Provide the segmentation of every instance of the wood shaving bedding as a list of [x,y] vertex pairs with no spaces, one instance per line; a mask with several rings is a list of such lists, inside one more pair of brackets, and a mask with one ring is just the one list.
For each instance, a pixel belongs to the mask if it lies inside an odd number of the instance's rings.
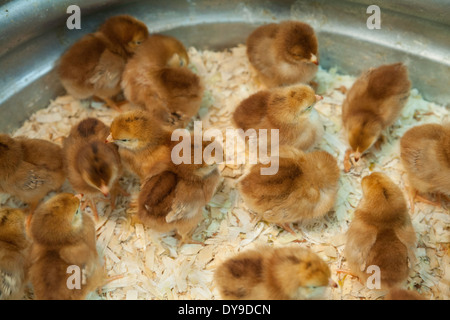
[[[340,286],[328,290],[328,299],[378,299],[383,297],[384,292],[368,289],[356,279],[336,272],[340,269],[347,269],[343,252],[345,245],[345,233],[353,217],[353,213],[362,195],[360,183],[362,177],[373,171],[384,171],[405,191],[405,175],[399,159],[399,138],[411,127],[425,123],[439,123],[450,120],[448,108],[423,100],[419,92],[414,88],[400,118],[385,134],[386,140],[379,151],[375,149],[361,160],[358,166],[348,173],[341,172],[339,193],[334,210],[325,216],[306,225],[293,225],[298,232],[296,237],[276,226],[257,219],[246,207],[236,189],[236,182],[248,165],[221,164],[222,181],[215,195],[203,211],[204,218],[193,234],[193,239],[201,241],[206,245],[186,244],[179,248],[173,233],[158,233],[139,224],[132,225],[130,203],[136,200],[139,192],[139,183],[135,177],[126,175],[120,179],[121,185],[131,196],[118,198],[116,208],[112,211],[108,203],[102,201],[97,204],[100,217],[97,227],[97,246],[106,268],[108,277],[120,276],[103,287],[101,295],[91,294],[90,299],[221,299],[212,282],[214,270],[219,263],[240,251],[265,243],[276,246],[297,245],[310,248],[329,264],[333,278]],[[202,120],[204,129],[218,128],[224,133],[227,128],[232,128],[231,119],[234,109],[243,99],[263,88],[247,59],[244,45],[238,46],[221,52],[201,51],[189,47],[191,67],[205,82],[205,92],[198,118]],[[412,220],[418,239],[416,264],[411,271],[407,287],[416,290],[428,299],[450,299],[450,218],[447,207],[438,208],[417,202],[415,213],[411,214]],[[50,140],[61,145],[63,137],[69,134],[70,128],[83,118],[95,116],[109,125],[117,113],[97,102],[79,101],[69,96],[61,96],[50,102],[50,106],[35,113],[13,134]],[[337,158],[339,166],[343,170],[343,158],[347,145],[341,122],[341,108],[346,92],[355,81],[355,77],[337,74],[335,67],[327,71],[319,68],[316,78],[319,93],[325,98],[315,105],[325,125],[324,139],[316,148],[327,151]],[[2,206],[21,206],[20,201],[3,194],[0,199]],[[73,192],[67,181],[62,191]]]

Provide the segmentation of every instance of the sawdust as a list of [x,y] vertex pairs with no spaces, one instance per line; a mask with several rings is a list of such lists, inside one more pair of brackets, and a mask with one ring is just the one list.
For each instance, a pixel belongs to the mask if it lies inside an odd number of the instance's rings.
[[[386,141],[379,150],[374,150],[361,160],[359,166],[348,173],[341,172],[339,194],[334,210],[321,219],[304,226],[293,225],[297,232],[296,237],[274,225],[258,220],[244,205],[235,187],[236,181],[244,173],[245,165],[221,164],[222,181],[215,195],[203,211],[204,218],[195,231],[193,237],[206,245],[186,244],[179,248],[173,233],[157,233],[139,224],[132,226],[130,202],[138,196],[139,184],[135,177],[126,175],[121,178],[121,185],[132,196],[120,197],[113,212],[107,202],[98,202],[100,220],[97,224],[97,245],[109,277],[122,276],[104,286],[101,295],[90,295],[91,299],[221,299],[212,281],[215,268],[220,262],[241,250],[268,243],[275,246],[296,245],[309,248],[318,254],[329,264],[333,278],[340,286],[328,291],[328,299],[380,299],[385,293],[368,289],[351,277],[336,272],[347,267],[343,251],[345,244],[345,234],[361,195],[360,179],[372,171],[384,171],[405,191],[405,175],[399,159],[399,140],[405,131],[415,125],[432,122],[448,121],[450,112],[445,107],[423,100],[418,91],[413,89],[409,100],[400,118],[385,134]],[[221,52],[198,51],[194,48],[189,48],[192,69],[203,78],[206,87],[202,105],[197,118],[202,120],[204,129],[213,128],[224,130],[231,127],[231,115],[240,101],[263,88],[249,64],[245,52],[245,46],[241,45]],[[417,254],[417,264],[412,268],[407,287],[416,290],[428,299],[449,299],[450,291],[450,218],[447,207],[437,208],[419,202],[411,218],[418,237]],[[96,117],[109,125],[117,113],[96,102],[76,100],[69,96],[61,96],[50,102],[50,106],[35,113],[13,134],[45,139],[61,144],[64,137],[68,135],[70,128],[83,118],[90,116]],[[338,159],[339,167],[343,169],[343,159],[347,144],[343,133],[340,115],[345,91],[350,88],[356,78],[337,74],[335,69],[327,70],[320,69],[315,80],[319,83],[318,92],[325,98],[315,105],[325,127],[324,140],[316,147],[330,153]],[[0,198],[2,206],[21,206],[14,198],[4,195]],[[73,191],[67,181],[62,191]]]

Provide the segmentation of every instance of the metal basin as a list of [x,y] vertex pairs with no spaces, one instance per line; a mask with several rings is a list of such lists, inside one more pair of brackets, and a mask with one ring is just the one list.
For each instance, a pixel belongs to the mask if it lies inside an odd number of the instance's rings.
[[[257,25],[288,19],[297,19],[311,24],[318,34],[321,62],[323,68],[337,67],[339,73],[357,75],[364,69],[385,63],[403,61],[408,65],[413,86],[419,90],[427,100],[446,105],[450,99],[450,6],[446,0],[435,0],[424,2],[417,0],[399,0],[394,2],[365,0],[343,1],[322,0],[308,1],[273,0],[250,1],[186,0],[156,1],[78,0],[77,4],[81,9],[81,30],[67,30],[66,20],[69,16],[65,9],[74,2],[62,0],[43,1],[31,0],[0,1],[0,132],[10,132],[17,128],[35,111],[48,105],[50,99],[64,93],[54,68],[56,60],[70,45],[84,34],[94,31],[100,23],[110,16],[124,13],[133,15],[147,24],[150,31],[174,35],[186,45],[204,49],[219,50],[245,42],[246,37]],[[381,11],[381,29],[369,29],[366,23],[371,14],[366,13],[367,7],[377,1]]]

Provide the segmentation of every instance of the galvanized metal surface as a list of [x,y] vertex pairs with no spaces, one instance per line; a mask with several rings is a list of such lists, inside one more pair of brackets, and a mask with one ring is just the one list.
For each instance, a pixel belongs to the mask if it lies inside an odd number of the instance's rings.
[[[70,45],[84,34],[91,32],[109,16],[125,13],[133,15],[145,22],[151,32],[160,32],[176,36],[187,46],[194,46],[198,48],[218,50],[244,42],[249,33],[258,25],[287,19],[297,19],[312,24],[318,35],[322,68],[337,67],[339,72],[356,75],[367,68],[389,62],[402,61],[408,65],[413,86],[419,89],[426,99],[446,105],[450,100],[450,11],[450,2],[446,0],[421,1],[417,0],[380,1],[362,0],[336,1],[329,0],[297,1],[282,0],[276,1],[263,0],[259,1],[180,0],[158,1],[79,0],[75,3],[81,8],[81,30],[68,30],[66,26],[67,8],[74,1],[62,0],[16,0],[0,2],[0,131],[9,132],[18,127],[33,112],[48,105],[49,100],[64,92],[58,80],[54,67],[59,57]],[[365,22],[370,15],[365,12],[370,4],[378,5],[381,10],[381,29],[369,30]]]

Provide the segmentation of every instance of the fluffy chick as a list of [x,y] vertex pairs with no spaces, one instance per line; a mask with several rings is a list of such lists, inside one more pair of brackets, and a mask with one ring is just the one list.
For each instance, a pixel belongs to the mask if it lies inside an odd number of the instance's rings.
[[[424,124],[410,129],[404,134],[400,141],[401,159],[407,174],[410,186],[410,190],[411,210],[414,211],[414,202],[418,192],[426,194],[433,193],[437,194],[439,204],[441,195],[450,196],[450,125],[428,124]],[[426,199],[421,199],[429,203]]]
[[233,123],[235,127],[246,131],[250,129],[258,130],[261,129],[279,129],[279,143],[284,144],[291,145],[306,151],[310,149],[318,143],[322,137],[324,132],[323,125],[317,112],[314,108],[315,103],[323,98],[321,96],[315,95],[314,91],[309,85],[296,85],[265,90],[260,91],[243,100],[237,107],[233,115]]
[[69,94],[78,99],[84,99],[95,96],[105,101],[109,107],[119,110],[116,103],[111,99],[121,91],[120,81],[127,61],[148,36],[148,30],[145,24],[138,20],[128,15],[119,15],[107,19],[98,29],[95,33],[87,34],[70,47],[62,56],[59,62],[58,70],[61,83]]
[[264,84],[269,87],[275,87],[297,83],[308,83],[313,79],[318,69],[319,60],[318,43],[316,36],[312,27],[305,23],[297,21],[284,21],[277,24],[275,23],[267,24],[259,27],[252,32],[247,39],[246,43],[247,47],[247,55],[251,65],[255,68]]
[[376,172],[363,178],[361,183],[363,196],[354,214],[354,218],[347,232],[347,240],[344,252],[351,272],[359,278],[361,283],[365,284],[370,273],[366,273],[367,267],[374,265],[380,267],[381,289],[387,289],[402,285],[407,278],[410,268],[414,265],[415,257],[416,236],[407,209],[404,197],[399,187],[383,173]]
[[271,161],[278,161],[278,172],[273,175],[261,175],[261,169],[267,165],[259,164],[253,165],[248,173],[243,176],[238,182],[238,188],[243,199],[248,208],[255,212],[263,219],[269,222],[278,224],[291,233],[296,233],[289,227],[289,223],[300,222],[310,219],[322,217],[333,208],[336,199],[340,174],[336,159],[326,151],[318,151],[306,153],[291,147],[282,147],[279,157],[272,157]]
[[29,204],[29,211],[32,213],[39,203],[50,191],[57,190],[61,187],[66,178],[61,147],[49,141],[38,139],[31,139],[24,137],[13,138],[5,134],[0,134],[0,191],[15,196],[25,203]]
[[140,110],[132,110],[134,111],[125,112],[114,118],[110,128],[110,134],[105,141],[115,143],[119,148],[120,157],[125,169],[132,173],[136,174],[142,181],[148,177],[160,173],[166,169],[168,164],[171,163],[171,133],[166,127],[162,126],[159,120],[154,117],[148,112]]
[[226,300],[297,300],[318,299],[322,298],[328,286],[335,284],[330,278],[331,273],[327,264],[318,256],[309,249],[291,246],[277,248],[266,246],[251,250],[243,251],[220,264],[214,272],[214,281],[222,298]]
[[[190,238],[191,234],[198,224],[202,217],[202,210],[213,196],[220,181],[220,174],[216,164],[207,162],[202,159],[202,163],[196,164],[192,161],[191,164],[185,164],[173,165],[168,170],[149,178],[143,183],[138,199],[138,210],[135,220],[142,223],[147,226],[160,232],[168,232],[174,230],[182,237],[178,245],[189,242],[195,242]],[[202,154],[207,144],[204,142],[197,146],[192,138],[191,143],[191,161],[194,158],[195,148],[201,148]]]
[[415,291],[402,289],[398,288],[394,288],[389,291],[389,293],[385,296],[385,300],[427,300]]
[[64,141],[63,146],[63,150],[69,181],[75,191],[85,195],[93,211],[95,218],[98,219],[98,214],[94,200],[100,193],[106,197],[110,196],[111,206],[114,208],[116,196],[120,190],[119,181],[122,171],[120,159],[117,146],[113,144],[106,144],[105,142],[110,132],[109,127],[99,120],[94,118],[88,118],[81,121],[71,129],[69,136]]
[[[88,215],[84,215],[80,207],[81,195],[75,195],[67,193],[61,193],[46,201],[38,207],[31,221],[30,234],[33,241],[31,252],[31,265],[29,274],[36,300],[77,300],[84,299],[88,293],[93,291],[103,284],[104,272],[96,248],[96,238],[94,222]],[[77,266],[81,271],[80,288],[71,289],[68,285],[71,275],[69,267]]]
[[26,235],[25,230],[25,215],[23,211],[19,209],[5,208],[1,208],[0,211],[0,300],[16,300],[23,299],[25,287],[27,283],[28,261],[28,256],[30,245],[31,244]]
[[[353,153],[355,162],[360,159],[361,155],[369,149],[378,141],[383,130],[393,124],[400,114],[402,109],[406,103],[410,93],[411,82],[408,77],[408,71],[406,66],[401,63],[394,63],[396,64],[384,65],[370,69],[362,74],[354,83],[347,94],[342,107],[342,117],[343,125],[347,135],[350,148],[346,154]],[[350,166],[346,163],[346,171],[348,171]]]
[[188,68],[189,58],[186,50],[183,44],[175,38],[168,36],[155,34],[149,37],[137,51],[135,55],[128,61],[123,74],[122,86],[125,98],[138,108],[152,112],[155,116],[178,127],[185,127],[193,116],[197,114],[201,104],[204,88],[200,78]]

